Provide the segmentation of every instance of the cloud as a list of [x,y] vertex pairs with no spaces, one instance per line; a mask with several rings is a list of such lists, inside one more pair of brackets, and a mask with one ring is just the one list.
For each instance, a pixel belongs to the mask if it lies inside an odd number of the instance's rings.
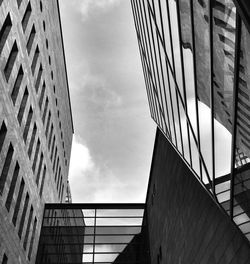
[[81,15],[82,22],[89,18],[91,14],[98,12],[104,12],[118,5],[121,1],[121,0],[78,0],[73,0],[72,3],[74,7]]
[[78,135],[73,137],[72,151],[70,165],[69,175],[69,179],[72,195],[73,202],[110,202],[115,200],[122,195],[122,196],[126,197],[127,193],[122,191],[126,185],[116,177],[112,171],[105,163],[101,163],[95,164],[88,148],[84,144],[82,140]]

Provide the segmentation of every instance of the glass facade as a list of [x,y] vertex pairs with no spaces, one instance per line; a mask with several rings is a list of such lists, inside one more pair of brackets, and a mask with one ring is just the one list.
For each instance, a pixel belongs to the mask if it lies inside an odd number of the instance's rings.
[[146,219],[144,219],[144,204],[75,204],[70,203],[66,204],[45,204],[44,215],[39,244],[36,262],[37,264],[48,263],[67,263],[71,264],[82,263],[86,264],[95,263],[115,263],[119,264],[134,263],[150,263],[146,223]]
[[132,8],[146,86],[151,116],[168,140],[200,181],[211,193],[214,198],[225,210],[250,241],[250,164],[250,102],[250,37],[248,29],[241,18],[233,0],[170,0],[164,1],[142,0],[131,0]]

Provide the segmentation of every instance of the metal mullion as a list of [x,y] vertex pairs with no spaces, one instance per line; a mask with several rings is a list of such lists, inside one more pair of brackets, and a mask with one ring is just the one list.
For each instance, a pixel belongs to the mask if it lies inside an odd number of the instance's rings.
[[[171,26],[170,16],[169,9],[169,5],[167,0],[166,3],[166,4],[168,16],[168,22],[170,38],[170,44],[172,57],[173,69],[173,74],[174,72],[173,78],[176,79],[175,62],[174,57],[173,46],[173,42]],[[180,118],[179,102],[178,95],[176,90],[175,88],[176,95],[177,107],[177,111],[179,122],[180,135],[182,151],[184,157],[183,139],[182,136],[182,128]]]
[[[186,109],[188,115],[187,101],[186,90],[185,73],[184,66],[184,62],[182,46],[181,26],[180,11],[179,4],[179,0],[176,1],[177,9],[177,22],[178,26],[179,40],[180,52],[181,62],[182,78],[183,88],[184,102],[185,104],[184,109]],[[186,120],[188,139],[188,144],[190,161],[190,165],[192,168],[192,153],[190,139],[190,128],[187,121]],[[164,42],[165,44],[164,32],[163,35]],[[161,11],[160,9],[160,13],[161,15]],[[161,0],[157,0],[159,1]],[[162,18],[161,19],[162,21]]]
[[[172,115],[173,128],[174,132],[175,140],[175,145],[177,148],[177,139],[175,125],[174,116],[175,116],[174,114],[173,107],[172,94],[170,86],[169,74],[168,67],[168,63],[166,62],[167,77],[168,79],[168,87],[170,99],[170,103]],[[165,51],[165,58],[166,56],[168,61],[169,61],[168,57]],[[164,46],[164,43],[161,41],[162,42],[162,46]],[[149,9],[151,12],[153,11],[149,8]],[[159,36],[160,40],[161,40],[161,36]],[[157,30],[159,29],[157,28],[156,28]],[[145,9],[145,6],[144,7]]]
[[[172,135],[170,127],[171,127],[170,122],[169,111],[167,101],[166,94],[165,83],[163,73],[163,68],[162,63],[161,56],[160,57],[161,65],[162,77],[164,85],[163,86],[164,97],[166,104],[166,109],[168,121],[169,131],[171,138],[172,141]],[[160,16],[162,31],[162,35],[164,35],[163,26],[162,18],[161,14],[160,1],[158,0],[158,4],[160,12]],[[156,34],[157,36],[158,48],[159,46],[159,38],[158,34]],[[159,51],[161,55],[160,49],[159,50]]]
[[[162,91],[161,85],[159,71],[157,59],[156,49],[155,44],[154,36],[152,22],[150,14],[150,12],[148,12],[149,14],[150,28],[153,46],[153,48],[155,60],[156,69],[158,80],[159,90],[158,88],[160,95],[160,100],[162,107],[163,115],[164,120],[165,118],[164,107],[163,103],[162,94],[161,89]],[[156,32],[155,33],[157,41],[158,43],[158,40]],[[159,42],[158,45],[158,50],[160,53],[159,46]],[[157,54],[159,55],[159,58],[161,61],[160,54]],[[153,6],[154,8],[154,4],[153,2]],[[166,126],[166,122],[164,122],[165,124]],[[149,6],[149,1],[148,4]],[[167,130],[167,127],[166,128]]]
[[[157,95],[157,89],[156,89],[154,84],[152,80],[152,74],[148,64],[147,66],[148,70],[148,71],[151,77],[150,79],[152,83],[154,93],[156,94],[156,97],[158,101],[159,106],[160,106],[159,99]],[[162,113],[162,110],[160,109],[161,110],[160,113]],[[164,120],[163,118],[164,122],[166,122],[165,119]],[[145,54],[144,55],[145,57]],[[166,124],[165,125],[166,127]],[[164,133],[165,135],[165,132]]]
[[[150,39],[149,29],[147,21],[147,18],[146,20],[145,18],[146,25],[147,33],[149,44],[149,48],[151,60],[151,62],[153,73],[153,80],[155,84],[157,83],[155,74],[155,70],[153,57],[152,52],[152,47]],[[146,11],[144,3],[144,0],[143,3],[143,8],[145,17],[146,18]],[[160,126],[162,126],[163,121],[161,117],[159,120]],[[160,107],[159,101],[158,99],[159,109]],[[157,96],[157,93],[154,94]],[[150,20],[150,16],[149,14],[149,18]]]
[[214,93],[213,88],[214,90],[213,81],[213,6],[214,2],[215,1],[211,0],[209,2],[209,27],[210,47],[210,100],[211,120],[211,130],[212,152],[212,191],[215,197],[218,197],[216,196],[215,179],[215,148],[214,125]]
[[[95,260],[94,262],[95,256],[95,245],[96,231],[96,213],[97,209],[95,207],[95,212],[94,223],[94,227],[93,242],[93,254],[92,261],[94,264]],[[86,234],[83,235],[86,236]]]
[[[199,112],[197,94],[197,83],[196,64],[196,56],[195,51],[196,53],[195,46],[195,41],[194,24],[193,5],[193,0],[190,0],[190,7],[191,23],[191,27],[192,33],[191,31],[192,36],[193,52],[193,57],[194,65],[193,63],[194,71],[194,82],[195,90],[194,88],[195,96],[195,102],[196,114],[197,132],[198,146],[199,152],[201,152],[200,143],[200,135],[199,116]],[[199,158],[200,171],[200,175],[201,181],[203,181],[202,172],[202,168],[201,159]]]
[[[139,2],[139,8],[138,9],[138,4],[137,6],[138,12],[139,14],[139,9],[140,8],[141,19],[142,21],[141,23],[143,27],[142,28],[143,32],[142,36],[144,36],[144,41],[146,45],[146,50],[147,56],[145,57],[148,57],[150,65],[151,65],[150,58],[149,54],[147,41],[145,27],[144,28],[144,23],[143,14],[140,1]],[[155,110],[156,108],[155,114],[155,118],[158,119],[157,116],[158,118],[158,111],[159,111],[157,106],[156,99],[154,95],[154,93],[152,93],[153,100],[155,104]],[[146,16],[144,12],[145,18],[146,21]],[[157,121],[156,124],[158,121],[157,119]]]
[[[144,74],[144,78],[146,86],[146,90],[148,95],[148,100],[150,107],[151,116],[152,118],[155,114],[155,108],[154,101],[151,94],[149,82],[147,78],[147,75],[144,63],[143,62],[142,54],[141,53],[140,46],[139,44],[139,49],[140,55],[142,62],[142,66]],[[135,7],[134,8],[131,0],[132,7],[134,18],[136,30],[138,43],[139,43],[140,39],[138,35],[138,34],[141,35],[137,32],[139,31],[138,28],[140,28],[141,33],[142,31],[141,26],[138,25],[138,19],[136,18]],[[136,24],[137,21],[137,26]]]
[[[159,42],[159,37],[157,33],[156,32],[157,44],[158,50],[158,54],[160,62],[159,65],[160,63],[161,75],[162,79],[163,87],[162,89],[164,93],[164,97],[166,105],[166,109],[168,125],[168,128],[171,140],[172,140],[172,136],[170,126],[170,120],[169,115],[167,102],[166,97],[165,84],[163,72],[162,60],[161,56],[161,52]],[[164,105],[162,102],[163,106],[163,112],[164,110]],[[154,1],[153,4],[153,8],[155,9],[154,5]],[[164,115],[165,117],[165,112]]]
[[234,108],[232,121],[233,127],[232,135],[231,152],[231,161],[230,192],[230,218],[233,219],[233,210],[234,190],[235,168],[235,150],[236,144],[237,122],[237,113],[238,99],[239,77],[240,51],[241,53],[241,20],[239,15],[237,11],[236,12],[236,27],[235,46],[235,50],[234,71],[234,82],[233,93],[234,97],[233,98],[233,110]]

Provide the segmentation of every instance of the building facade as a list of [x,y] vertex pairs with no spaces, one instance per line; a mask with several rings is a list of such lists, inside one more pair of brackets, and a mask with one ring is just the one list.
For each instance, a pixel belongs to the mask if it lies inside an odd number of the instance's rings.
[[223,207],[225,211],[241,230],[250,241],[249,194],[249,147],[250,107],[249,94],[250,30],[249,5],[238,0],[207,0],[195,1],[191,0],[147,1],[131,0],[147,92],[151,115],[161,131],[173,147],[203,186],[210,192],[216,203]]
[[58,3],[57,1],[22,0],[1,0],[0,5],[0,137],[0,259],[1,263],[34,263],[36,255],[43,214],[44,204],[54,202],[59,203],[65,201],[73,128],[62,35]]

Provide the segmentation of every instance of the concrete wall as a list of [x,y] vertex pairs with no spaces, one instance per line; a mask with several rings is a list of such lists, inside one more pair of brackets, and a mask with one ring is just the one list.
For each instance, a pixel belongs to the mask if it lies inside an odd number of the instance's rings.
[[[2,0],[0,4],[0,31],[3,27],[4,22],[9,13],[12,23],[11,28],[0,54],[0,128],[4,121],[7,128],[7,133],[0,151],[0,177],[1,177],[10,142],[13,146],[14,151],[9,170],[5,180],[0,179],[1,185],[4,181],[4,187],[0,195],[0,264],[4,253],[8,258],[8,263],[34,263],[42,219],[44,202],[59,202],[64,200],[68,173],[73,128],[69,101],[61,35],[57,1],[23,0]],[[5,206],[13,177],[13,172],[17,161],[20,168],[9,211]],[[15,40],[18,48],[18,53],[8,80],[4,71]],[[19,187],[22,179],[25,183],[16,224],[11,223],[18,197]],[[12,94],[21,64],[23,69],[23,77],[15,103],[13,103]],[[17,118],[26,86],[29,94],[24,111],[22,122],[18,122]],[[27,136],[27,140],[22,139],[30,106],[34,110]],[[29,200],[23,224],[23,233],[18,237],[18,231],[21,224],[21,218],[25,205],[25,196],[28,192]],[[52,147],[48,140],[53,122],[52,142],[55,135],[55,146],[58,150],[56,155],[51,160]],[[32,252],[29,262],[28,255],[35,217],[37,219],[37,223]],[[28,4],[31,4],[31,13],[25,31],[22,24]],[[29,54],[26,48],[33,26],[35,26],[36,33]],[[37,129],[30,158],[28,155],[28,151],[32,136],[33,127],[36,123]],[[35,170],[32,169],[38,137],[41,143]],[[34,72],[32,72],[31,67],[37,45],[40,51]],[[41,154],[44,154],[39,181],[36,183]],[[53,168],[53,160],[58,157],[61,174]],[[43,81],[46,83],[44,98],[40,109],[39,102],[41,97]],[[39,86],[36,90],[36,82],[38,78],[40,65],[43,69]],[[46,165],[46,171],[42,195],[39,194],[42,184],[43,170]],[[25,234],[28,228],[28,242],[26,251],[23,247]],[[44,121],[42,119],[45,107],[46,98],[48,98],[48,109]],[[27,229],[31,205],[34,209],[30,225]],[[64,185],[64,194],[60,195],[60,187]],[[51,114],[51,120],[48,122],[49,110]],[[4,38],[1,33],[1,46]],[[47,136],[46,131],[47,123],[49,124]],[[3,138],[1,133],[0,142]]]
[[183,264],[190,263],[194,264],[233,263],[249,263],[250,259],[250,248],[249,243],[236,226],[232,223],[227,215],[220,209],[207,192],[190,171],[162,134],[158,130],[157,132],[147,197],[148,224],[151,259],[151,264],[160,263]]

